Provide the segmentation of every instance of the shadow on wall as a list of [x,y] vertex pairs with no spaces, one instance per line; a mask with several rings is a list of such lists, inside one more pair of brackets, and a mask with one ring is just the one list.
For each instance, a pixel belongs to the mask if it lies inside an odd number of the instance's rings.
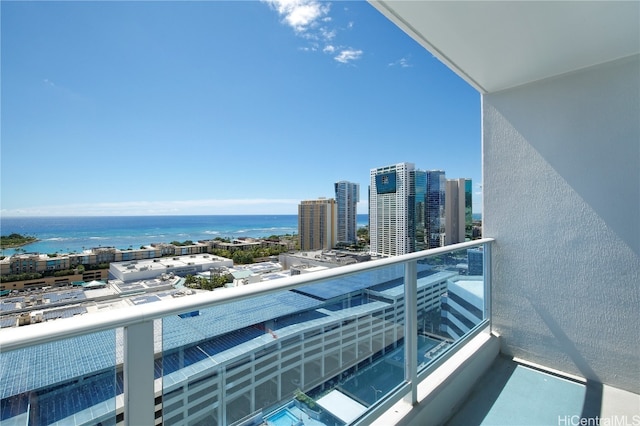
[[548,311],[540,305],[536,305],[532,303],[531,305],[538,315],[544,322],[564,352],[571,360],[579,371],[582,377],[587,379],[585,396],[581,416],[583,418],[595,418],[600,416],[602,405],[602,398],[603,386],[600,379],[571,339],[566,334]]

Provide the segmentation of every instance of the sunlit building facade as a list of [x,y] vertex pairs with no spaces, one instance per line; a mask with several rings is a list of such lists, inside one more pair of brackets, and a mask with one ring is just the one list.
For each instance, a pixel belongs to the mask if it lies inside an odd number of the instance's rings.
[[334,248],[337,242],[337,205],[334,199],[321,198],[314,200],[306,200],[301,202],[298,207],[298,230],[301,250],[328,250]]
[[371,169],[370,174],[369,215],[370,251],[375,255],[394,256],[415,252],[415,184],[415,164],[405,162],[378,168]]
[[472,183],[471,179],[460,178],[458,179],[447,179],[445,190],[445,244],[453,244],[465,241],[468,229],[470,240],[472,228],[472,195],[471,193]]

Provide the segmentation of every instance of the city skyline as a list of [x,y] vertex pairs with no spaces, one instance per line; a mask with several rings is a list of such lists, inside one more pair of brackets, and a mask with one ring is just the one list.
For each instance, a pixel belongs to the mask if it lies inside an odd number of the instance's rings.
[[300,200],[333,196],[333,182],[344,180],[357,183],[363,188],[357,213],[367,214],[369,169],[391,163],[414,162],[422,169],[443,169],[450,175],[474,180],[474,213],[481,212],[480,95],[366,2],[301,2],[302,10],[276,2],[120,2],[108,3],[74,2],[38,3],[2,2],[2,101],[1,216],[245,214],[295,214]]

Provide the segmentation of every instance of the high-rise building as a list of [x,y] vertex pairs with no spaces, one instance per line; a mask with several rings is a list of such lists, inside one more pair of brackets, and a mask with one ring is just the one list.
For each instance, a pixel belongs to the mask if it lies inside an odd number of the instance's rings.
[[335,192],[335,198],[337,205],[337,239],[338,243],[354,244],[356,242],[357,220],[357,204],[359,201],[359,184],[345,181],[341,181],[334,184]]
[[428,170],[426,173],[427,186],[426,193],[426,226],[427,248],[436,248],[444,245],[445,233],[445,189],[446,179],[444,170]]
[[465,241],[467,229],[471,232],[472,226],[472,214],[471,179],[460,178],[458,179],[446,179],[445,202],[445,245],[453,244]]
[[427,175],[425,171],[415,170],[413,174],[412,190],[413,190],[414,219],[415,239],[415,251],[425,250],[429,248],[428,241],[428,235],[426,230],[427,206]]
[[399,163],[393,165],[372,169],[370,172],[369,217],[370,251],[374,254],[391,256],[405,254],[415,251],[415,166],[411,163]]
[[298,231],[301,250],[328,250],[334,248],[337,242],[337,205],[334,199],[321,198],[314,200],[306,200],[301,202],[298,207]]
[[472,180],[468,178],[469,179],[465,179],[465,240],[469,240],[473,239],[473,226],[472,203]]

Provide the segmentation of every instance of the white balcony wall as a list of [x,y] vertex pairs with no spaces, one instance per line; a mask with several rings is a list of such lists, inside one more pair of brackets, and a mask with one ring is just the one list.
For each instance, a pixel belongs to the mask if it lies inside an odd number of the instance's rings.
[[553,368],[640,394],[640,56],[636,55],[510,89],[483,95],[483,146],[484,234],[494,238],[492,272],[493,287],[492,316],[493,329],[503,337],[503,352]]

